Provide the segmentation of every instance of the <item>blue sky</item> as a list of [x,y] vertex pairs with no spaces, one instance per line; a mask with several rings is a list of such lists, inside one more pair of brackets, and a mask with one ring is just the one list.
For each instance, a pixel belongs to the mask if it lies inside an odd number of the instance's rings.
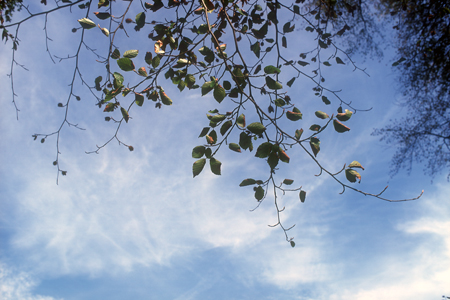
[[[272,200],[270,196],[256,211],[250,212],[256,205],[251,188],[238,188],[241,179],[267,175],[266,162],[253,158],[253,153],[238,154],[223,150],[219,157],[223,164],[221,177],[205,171],[192,180],[192,148],[204,142],[197,137],[202,127],[207,125],[205,114],[208,109],[227,107],[226,103],[218,105],[210,94],[201,98],[197,91],[182,94],[169,88],[174,104],[157,111],[147,101],[142,109],[133,111],[132,119],[120,132],[120,136],[135,148],[133,153],[113,142],[98,154],[86,155],[85,151],[93,150],[114,132],[113,125],[102,120],[106,114],[94,106],[95,101],[78,85],[77,92],[83,100],[72,104],[70,119],[87,130],[64,128],[61,140],[61,164],[69,173],[56,185],[56,169],[52,166],[55,156],[55,141],[51,137],[43,144],[30,138],[33,133],[55,131],[63,116],[57,102],[65,102],[70,75],[71,60],[53,65],[45,52],[43,20],[39,19],[23,27],[17,58],[31,71],[15,70],[17,101],[20,111],[17,122],[8,80],[10,45],[0,47],[0,68],[2,75],[0,101],[2,109],[0,155],[0,293],[2,299],[52,300],[57,299],[323,299],[331,300],[361,299],[439,299],[444,294],[450,294],[450,186],[444,173],[432,179],[422,174],[422,166],[415,165],[410,175],[403,171],[393,178],[389,178],[390,159],[396,150],[381,143],[369,133],[405,112],[395,104],[400,98],[388,51],[384,61],[364,61],[370,77],[352,70],[350,66],[334,66],[328,69],[327,85],[344,90],[340,94],[362,108],[373,107],[370,112],[359,112],[348,122],[352,130],[340,136],[336,133],[324,134],[320,153],[323,163],[332,170],[339,170],[343,164],[357,159],[365,168],[360,188],[375,193],[390,184],[386,195],[392,198],[411,198],[426,190],[421,200],[401,203],[388,203],[348,191],[340,195],[340,186],[328,178],[313,176],[318,172],[312,162],[293,151],[289,166],[282,165],[279,181],[291,177],[308,192],[306,202],[301,204],[296,194],[287,194],[279,200],[287,209],[282,215],[285,224],[297,224],[290,232],[296,242],[295,249],[288,246],[280,229],[266,226],[277,222]],[[53,54],[64,56],[71,51],[72,27],[78,27],[75,12],[69,19],[64,15],[51,17],[50,21],[60,26],[51,29]],[[305,114],[304,125],[311,124],[315,109],[325,109],[312,94],[308,82],[297,80],[292,92]],[[99,32],[88,32],[91,43],[100,49],[108,40],[100,40]],[[86,75],[92,82],[101,66]],[[82,67],[89,71],[90,65],[83,61]]]

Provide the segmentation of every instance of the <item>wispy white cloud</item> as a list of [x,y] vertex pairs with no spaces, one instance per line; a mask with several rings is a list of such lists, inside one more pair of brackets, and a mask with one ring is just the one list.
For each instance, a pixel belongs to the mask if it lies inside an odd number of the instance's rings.
[[39,283],[29,274],[25,272],[16,272],[4,264],[0,262],[0,298],[3,300],[56,300],[55,298],[47,296],[40,295],[36,295],[33,290]]

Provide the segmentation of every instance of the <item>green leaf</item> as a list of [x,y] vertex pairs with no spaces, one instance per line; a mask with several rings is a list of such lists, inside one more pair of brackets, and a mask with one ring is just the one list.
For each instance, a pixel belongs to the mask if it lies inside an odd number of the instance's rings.
[[322,119],[326,119],[329,118],[329,115],[324,112],[320,111],[316,111],[315,114],[318,118]]
[[140,75],[144,77],[147,77],[148,75],[146,71],[145,67],[142,67],[138,69],[139,76]]
[[303,203],[305,202],[306,196],[306,192],[302,190],[301,190],[299,194],[300,201]]
[[192,153],[192,157],[195,158],[201,158],[205,153],[206,148],[203,146],[197,146],[193,148]]
[[195,76],[191,74],[187,74],[189,75],[186,75],[185,81],[187,86],[189,87],[187,88],[192,88],[196,81]]
[[310,141],[310,145],[314,155],[316,157],[320,150],[320,140],[316,137],[311,137]]
[[155,56],[152,60],[152,63],[151,64],[153,68],[157,68],[159,66],[161,58],[160,55]]
[[83,19],[79,19],[78,21],[84,30],[85,29],[91,29],[97,26],[96,25],[92,20],[91,20],[87,18],[81,18]]
[[136,93],[135,96],[135,101],[138,106],[142,106],[144,102],[144,96],[142,94]]
[[342,60],[341,58],[337,57],[336,58],[336,62],[339,64],[344,64],[345,66],[345,64]]
[[256,180],[249,178],[248,179],[244,179],[239,185],[241,187],[255,184],[256,182]]
[[361,176],[356,170],[350,169],[346,169],[345,172],[347,180],[348,180],[353,183],[357,181],[358,178],[359,182],[361,181]]
[[364,169],[361,164],[357,161],[354,161],[350,163],[348,167],[351,168],[361,168],[363,171]]
[[264,142],[258,147],[256,152],[255,155],[255,156],[260,158],[264,158],[268,157],[271,152],[272,148],[273,145],[269,142]]
[[215,84],[213,95],[215,99],[218,103],[221,103],[224,98],[226,97],[226,93],[224,88],[219,84],[217,84],[216,86]]
[[[291,247],[294,248],[295,247],[295,243],[292,239],[290,242]],[[295,11],[295,7],[299,8],[297,7],[299,6],[295,6],[294,5],[294,9]],[[296,10],[298,11],[298,9]]]
[[258,122],[256,122],[249,124],[247,127],[248,130],[253,133],[259,135],[263,133],[266,129],[264,125]]
[[251,137],[246,133],[245,132],[241,132],[239,141],[239,145],[245,150],[248,149],[251,151],[252,147],[253,149],[252,141]]
[[213,116],[212,116],[210,120],[215,123],[217,123],[223,121],[225,118],[226,120],[226,115],[218,114]]
[[127,123],[129,119],[129,115],[126,109],[122,107],[121,108],[121,112],[123,117],[126,122]]
[[230,127],[231,129],[232,123],[232,122],[233,121],[229,120],[225,122],[224,122],[220,129],[220,132],[222,136],[227,132]]
[[264,72],[267,74],[278,74],[282,71],[280,69],[272,65],[271,65],[264,67]]
[[295,136],[296,140],[300,140],[301,137],[303,132],[303,129],[299,129],[301,130],[296,130],[295,132]]
[[321,127],[320,125],[314,124],[312,125],[311,125],[309,129],[313,131],[319,131]]
[[331,104],[331,103],[326,96],[322,96],[322,101],[327,105]]
[[212,157],[210,160],[210,167],[213,174],[217,175],[221,175],[221,162]]
[[229,149],[233,151],[241,153],[241,149],[239,145],[235,143],[230,143],[229,145]]
[[350,119],[353,113],[354,112],[347,110],[349,109],[345,109],[345,112],[340,113],[336,114],[338,115],[336,116],[339,121],[346,121]]
[[144,12],[143,12],[136,14],[135,20],[136,24],[135,29],[137,31],[143,27],[144,27],[146,18],[146,16]]
[[205,136],[209,131],[210,127],[204,127],[201,132],[199,136],[199,138]]
[[160,91],[160,96],[161,102],[165,105],[172,105],[172,101],[162,89]]
[[276,90],[278,89],[282,89],[282,84],[276,81],[275,80],[268,76],[267,75],[265,79],[266,81],[267,87],[270,89]]
[[260,201],[264,198],[264,189],[260,186],[259,186],[255,188],[255,193],[254,195],[257,200]]
[[336,120],[333,120],[333,124],[336,131],[340,133],[342,133],[350,130],[351,129],[340,122]]
[[123,55],[123,57],[128,58],[135,58],[138,54],[139,50],[130,50],[126,51]]
[[285,36],[283,36],[282,39],[282,47],[287,48],[287,40]]
[[309,64],[309,63],[304,61],[298,61],[298,64],[302,66],[310,65]]
[[301,119],[302,119],[302,114],[298,108],[294,107],[293,110],[294,111],[288,111],[286,112],[286,116],[289,120],[293,121],[297,121]]
[[231,83],[229,81],[225,81],[223,82],[223,86],[226,90],[230,90],[231,88]]
[[286,103],[283,99],[279,98],[276,98],[274,102],[276,106],[281,107],[285,105],[286,105]]
[[272,152],[269,156],[267,161],[271,169],[273,169],[278,165],[279,159],[279,158],[276,152]]
[[114,82],[114,88],[116,89],[122,86],[123,86],[124,77],[120,73],[114,72],[113,75],[114,79],[113,84]]
[[261,48],[260,46],[260,42],[258,42],[254,43],[254,44],[250,46],[251,51],[255,52],[253,53],[258,57],[256,58],[260,58],[260,52]]
[[214,87],[216,83],[215,81],[208,81],[203,84],[201,89],[202,95],[203,96],[207,94],[214,89]]
[[97,91],[101,91],[101,89],[100,84],[102,80],[102,76],[98,76],[97,78],[96,76],[95,83],[95,87]]
[[326,61],[322,63],[326,66],[331,66],[331,64],[327,61]]
[[111,54],[111,58],[116,59],[120,58],[120,51],[116,48]]
[[132,60],[128,58],[121,58],[117,60],[117,63],[121,70],[126,71],[131,71],[135,69],[135,68],[134,64]]
[[294,77],[288,81],[287,84],[290,88],[294,82],[296,78]]
[[328,48],[328,45],[323,41],[319,39],[319,41],[318,42],[320,47],[324,49]]
[[295,28],[295,24],[292,25],[292,27],[290,22],[288,22],[284,24],[283,29],[283,33],[288,33],[294,31]]
[[291,179],[284,179],[283,184],[290,185],[295,181]]
[[245,116],[246,115],[243,114],[239,115],[236,121],[236,123],[239,127],[244,128],[245,128],[246,125]]
[[206,159],[204,157],[203,159],[197,160],[193,165],[193,177],[194,177],[200,174],[204,167],[206,163]]

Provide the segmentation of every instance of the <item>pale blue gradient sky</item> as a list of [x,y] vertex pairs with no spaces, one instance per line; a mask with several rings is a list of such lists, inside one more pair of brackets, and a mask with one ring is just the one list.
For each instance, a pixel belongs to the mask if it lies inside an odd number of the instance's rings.
[[[0,69],[2,73],[0,102],[2,106],[0,156],[0,282],[2,299],[88,299],[282,299],[373,300],[440,299],[441,295],[450,293],[450,186],[444,174],[437,174],[433,181],[422,174],[420,165],[416,165],[410,175],[403,172],[390,180],[388,173],[393,150],[369,135],[375,127],[381,127],[403,111],[394,104],[399,96],[388,56],[383,62],[367,60],[364,64],[371,77],[353,71],[350,66],[334,66],[328,69],[327,83],[331,88],[343,88],[341,95],[359,107],[373,107],[372,111],[355,115],[349,122],[351,131],[342,135],[324,132],[320,154],[325,166],[337,170],[354,159],[363,163],[361,189],[377,192],[389,183],[387,195],[393,198],[415,197],[424,188],[424,196],[416,202],[387,203],[348,191],[340,196],[341,187],[325,176],[317,178],[312,175],[318,171],[311,162],[293,151],[290,164],[280,168],[283,178],[295,178],[308,192],[306,203],[300,203],[296,195],[287,194],[281,200],[286,209],[282,216],[286,224],[297,224],[291,233],[298,245],[293,249],[286,243],[281,229],[266,226],[277,222],[271,197],[254,212],[248,211],[256,205],[251,188],[238,188],[239,181],[248,177],[267,176],[264,160],[256,161],[252,153],[238,154],[223,150],[219,158],[223,163],[222,176],[218,177],[207,171],[192,180],[191,148],[204,142],[197,137],[202,127],[207,125],[205,114],[208,109],[226,107],[225,103],[218,105],[210,95],[200,98],[197,91],[182,94],[168,87],[175,105],[156,111],[148,101],[141,110],[133,110],[133,118],[119,134],[136,149],[132,152],[113,143],[96,155],[86,155],[83,151],[92,150],[114,131],[113,125],[103,121],[105,115],[82,89],[78,88],[82,101],[72,104],[70,119],[87,130],[64,129],[61,141],[61,164],[69,173],[55,185],[56,170],[52,165],[55,155],[54,139],[50,138],[43,144],[30,138],[33,133],[54,131],[62,116],[57,104],[66,99],[71,61],[53,65],[45,52],[44,38],[31,29],[44,27],[41,19],[23,28],[17,59],[31,69],[29,73],[16,68],[15,74],[20,112],[18,122],[11,101],[10,84],[7,77],[10,53],[8,45],[0,48]],[[54,54],[65,55],[70,52],[71,28],[77,25],[75,15],[71,21],[56,15],[51,21],[68,25],[69,34],[64,27],[52,32]],[[298,79],[290,95],[296,95],[304,113],[324,108],[312,95],[308,85]],[[305,114],[304,127],[314,119]]]

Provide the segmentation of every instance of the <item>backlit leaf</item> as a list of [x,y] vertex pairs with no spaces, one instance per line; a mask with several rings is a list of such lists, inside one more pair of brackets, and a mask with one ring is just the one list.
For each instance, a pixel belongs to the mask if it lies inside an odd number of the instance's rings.
[[130,50],[126,51],[123,55],[123,57],[129,58],[133,58],[137,56],[139,51],[140,50]]
[[245,128],[246,124],[245,120],[245,116],[246,115],[242,114],[240,115],[239,115],[236,121],[236,123],[239,127],[244,128]]
[[248,130],[253,133],[259,135],[263,133],[266,129],[264,125],[258,122],[256,122],[249,124],[247,127]]
[[129,115],[126,109],[122,107],[121,108],[121,112],[123,117],[126,122],[127,123],[129,119]]
[[97,26],[96,25],[92,20],[91,20],[87,18],[81,18],[83,19],[79,19],[78,21],[84,30],[85,29],[91,29]]
[[160,96],[161,102],[165,105],[172,105],[172,101],[162,89],[160,91]]
[[276,81],[275,80],[268,76],[267,75],[265,79],[266,81],[267,87],[270,89],[276,90],[278,89],[282,89],[282,84]]
[[144,102],[144,96],[142,94],[136,93],[135,96],[135,101],[138,106],[142,106]]
[[347,180],[348,180],[353,183],[357,181],[358,178],[359,182],[361,181],[361,176],[356,170],[350,169],[346,169],[345,172]]
[[351,168],[361,168],[363,171],[364,169],[361,164],[357,161],[354,161],[350,163],[348,167]]
[[256,182],[256,180],[249,178],[248,179],[244,179],[239,185],[241,187],[255,184]]
[[221,103],[224,98],[226,97],[226,93],[224,88],[219,84],[217,84],[216,86],[215,84],[213,95],[215,99],[218,103]]
[[298,108],[294,107],[293,110],[294,111],[288,111],[286,112],[286,116],[289,120],[294,121],[296,121],[302,119],[302,114]]
[[273,145],[269,142],[264,142],[266,143],[263,143],[258,147],[256,151],[255,156],[260,158],[264,158],[268,157],[271,152],[272,148]]
[[302,203],[304,203],[306,198],[306,192],[302,190],[301,190],[299,194],[299,197]]
[[233,151],[241,153],[241,149],[239,145],[235,143],[230,143],[229,145],[229,149]]
[[220,130],[221,135],[224,135],[232,125],[232,121],[231,120],[227,120],[229,121],[224,122],[221,127]]
[[135,68],[134,64],[132,60],[128,58],[121,58],[117,60],[117,63],[121,70],[122,69],[124,71],[131,71],[135,69]]
[[267,74],[278,74],[282,71],[280,69],[274,66],[270,65],[264,68],[264,72]]
[[264,189],[260,186],[259,186],[255,188],[255,198],[259,201],[263,199],[264,197]]
[[291,179],[284,179],[283,184],[290,185],[295,181]]
[[337,116],[336,116],[339,121],[346,121],[350,119],[353,113],[354,112],[347,110],[349,109],[345,109],[345,111],[341,113],[338,113]]
[[303,132],[303,129],[299,129],[301,130],[296,130],[295,133],[295,137],[298,141],[301,137]]
[[315,114],[318,118],[322,119],[326,119],[329,118],[329,115],[324,112],[320,111],[316,111]]

